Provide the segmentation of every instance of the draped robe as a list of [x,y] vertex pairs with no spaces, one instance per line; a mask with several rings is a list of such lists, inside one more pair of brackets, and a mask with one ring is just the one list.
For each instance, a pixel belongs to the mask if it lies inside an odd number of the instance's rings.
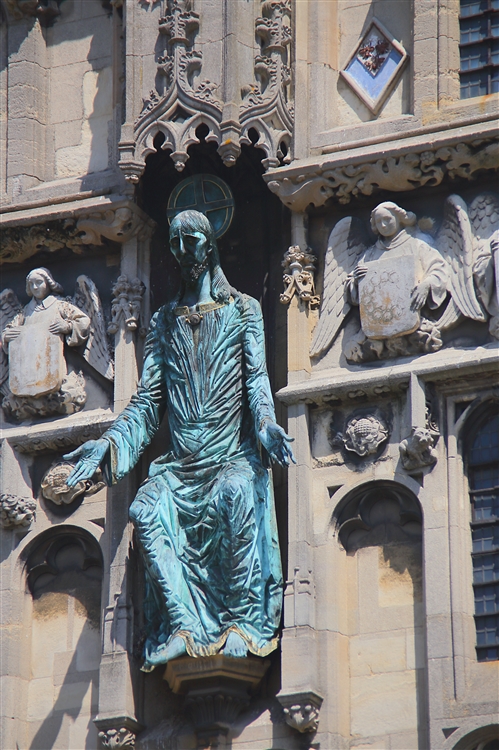
[[166,409],[171,438],[170,451],[151,463],[147,480],[142,484],[129,510],[145,560],[146,594],[144,609],[146,623],[145,666],[158,659],[174,635],[184,638],[188,653],[193,656],[210,655],[219,652],[231,630],[242,636],[250,652],[263,657],[276,647],[282,600],[282,576],[270,469],[263,463],[257,433],[266,418],[276,421],[265,361],[263,323],[259,303],[241,294],[225,305],[206,312],[196,330],[172,307],[164,307],[154,316],[146,343],[142,380],[132,400],[104,436],[111,444],[109,471],[113,482],[119,481],[133,467],[158,428]]

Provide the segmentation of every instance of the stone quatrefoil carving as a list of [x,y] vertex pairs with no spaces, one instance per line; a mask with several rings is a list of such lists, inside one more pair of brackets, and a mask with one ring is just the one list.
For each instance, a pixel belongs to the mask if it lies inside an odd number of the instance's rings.
[[[241,102],[239,106],[221,100],[221,92],[225,87],[202,77],[203,59],[201,50],[196,47],[196,39],[200,26],[200,17],[186,0],[166,0],[164,13],[159,20],[159,29],[163,50],[158,59],[158,72],[165,80],[165,91],[160,94],[155,88],[150,92],[135,123],[132,140],[123,140],[120,144],[120,166],[127,180],[137,184],[145,167],[145,158],[156,151],[154,141],[159,132],[165,137],[160,149],[168,150],[177,170],[182,172],[189,157],[188,147],[200,142],[195,130],[203,123],[208,129],[206,141],[216,143],[221,157],[226,167],[234,165],[241,151],[241,144],[252,146],[251,130],[258,134],[256,146],[265,152],[264,168],[276,167],[288,160],[293,122],[293,109],[288,100],[290,77],[289,58],[291,4],[290,0],[263,0],[261,7],[261,16],[255,19],[255,33],[261,48],[254,61],[255,82],[241,86]],[[223,70],[223,76],[234,76],[234,70]],[[236,8],[229,4],[227,13],[234,13]]]

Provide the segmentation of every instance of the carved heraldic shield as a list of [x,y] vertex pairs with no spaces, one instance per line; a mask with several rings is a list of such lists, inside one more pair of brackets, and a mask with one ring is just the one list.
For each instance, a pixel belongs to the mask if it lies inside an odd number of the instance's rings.
[[410,334],[418,328],[420,321],[419,312],[411,310],[411,293],[416,283],[415,262],[413,257],[396,257],[392,256],[365,263],[368,270],[366,275],[359,284],[359,303],[362,329],[367,336],[372,339],[382,339]]

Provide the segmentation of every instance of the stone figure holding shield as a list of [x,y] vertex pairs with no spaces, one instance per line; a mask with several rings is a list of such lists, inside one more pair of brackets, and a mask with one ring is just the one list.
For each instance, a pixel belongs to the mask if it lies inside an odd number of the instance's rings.
[[377,237],[375,244],[369,240],[363,222],[353,217],[345,217],[338,222],[330,234],[325,260],[323,293],[319,320],[314,332],[310,352],[312,357],[322,357],[333,344],[351,309],[358,307],[360,328],[343,339],[343,352],[347,361],[359,364],[379,359],[435,352],[443,346],[442,334],[466,318],[483,323],[490,314],[490,333],[497,337],[496,311],[494,292],[496,285],[494,240],[499,214],[499,201],[495,195],[484,194],[476,197],[469,207],[458,195],[450,195],[445,202],[443,219],[437,231],[432,232],[436,222],[431,219],[418,222],[416,215],[389,201],[380,204],[371,213],[371,230]]
[[144,609],[147,628],[143,668],[144,672],[183,654],[206,656],[218,653],[241,658],[249,652],[263,657],[276,648],[282,601],[282,578],[269,458],[286,467],[293,459],[287,434],[277,425],[265,361],[263,320],[258,302],[230,287],[220,266],[214,230],[206,217],[198,211],[184,211],[171,220],[169,245],[181,268],[182,284],[177,298],[154,314],[146,343],[141,384],[130,403],[100,440],[86,443],[65,458],[78,461],[68,485],[90,477],[101,464],[109,482],[117,482],[133,468],[167,412],[171,438],[169,449],[149,466],[149,474],[129,509],[145,564],[146,590]]

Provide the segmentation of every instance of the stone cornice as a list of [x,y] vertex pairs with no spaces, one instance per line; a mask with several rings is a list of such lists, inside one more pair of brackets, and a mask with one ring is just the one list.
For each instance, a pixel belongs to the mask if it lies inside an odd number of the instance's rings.
[[444,381],[451,379],[454,383],[461,377],[496,375],[499,358],[499,344],[494,343],[474,349],[443,349],[438,352],[421,357],[417,361],[412,361],[409,369],[406,360],[396,364],[386,364],[381,367],[371,368],[333,368],[316,372],[308,379],[290,383],[276,394],[280,401],[287,405],[299,403],[323,403],[361,398],[369,395],[380,396],[407,389],[412,373],[423,380]]
[[267,172],[264,176],[270,190],[275,193],[287,207],[296,212],[304,212],[310,205],[320,207],[330,199],[346,204],[355,196],[372,194],[381,190],[397,192],[406,192],[425,186],[431,187],[455,178],[472,179],[485,170],[497,170],[499,166],[499,139],[496,123],[492,121],[429,134],[423,133],[417,136],[384,143],[378,143],[292,163],[289,167],[284,167]]
[[[53,251],[65,246],[73,249],[90,245],[102,245],[105,239],[122,244],[135,237],[145,239],[152,234],[156,223],[130,199],[123,196],[101,196],[96,198],[3,213],[0,220],[3,239],[0,255],[0,263],[11,262],[20,262],[42,250]],[[50,232],[45,226],[50,223]]]

